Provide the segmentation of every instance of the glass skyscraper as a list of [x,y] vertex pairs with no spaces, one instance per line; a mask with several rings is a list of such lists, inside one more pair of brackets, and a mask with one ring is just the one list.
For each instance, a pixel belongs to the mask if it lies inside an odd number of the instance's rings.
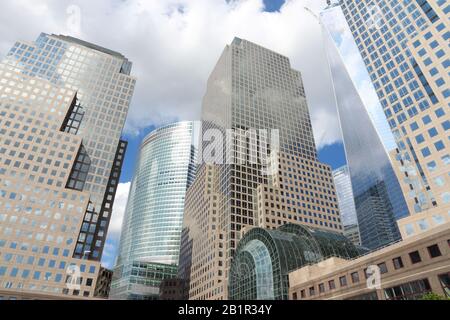
[[[233,135],[234,139],[225,140],[223,145],[219,144],[217,150],[225,150],[225,159],[220,159],[220,152],[215,153],[216,158],[209,162],[203,155],[196,180],[187,192],[180,262],[180,277],[186,280],[190,299],[226,299],[228,295],[228,280],[230,267],[238,244],[244,231],[255,226],[272,229],[288,223],[297,223],[342,233],[342,228],[332,176],[331,168],[318,160],[306,97],[300,72],[293,69],[287,57],[244,39],[234,38],[231,44],[227,45],[209,78],[202,106],[202,129],[205,136],[212,130]],[[270,175],[263,171],[265,157],[262,152],[267,146],[270,162],[275,163],[275,169]],[[273,131],[278,130],[279,144],[262,140],[264,129],[269,137]],[[210,146],[204,138],[203,152]]]
[[181,122],[159,128],[148,135],[141,144],[140,155],[137,163],[124,217],[118,257],[114,272],[111,294],[111,299],[156,299],[159,295],[159,286],[162,280],[176,275],[179,256],[181,234],[186,190],[195,178],[195,161],[196,153],[193,140],[195,131],[194,122]]
[[67,296],[89,298],[94,296],[97,276],[100,270],[100,261],[127,143],[120,140],[121,135],[136,80],[130,76],[131,63],[119,53],[70,37],[41,34],[36,42],[17,42],[0,65],[0,251],[0,289],[2,293],[17,298],[46,298]]
[[[90,192],[90,209],[83,222],[82,231],[79,236],[75,252],[76,256],[100,261],[105,242],[115,194],[126,144],[120,140],[130,104],[136,81],[130,74],[132,63],[120,53],[71,37],[59,35],[50,35],[42,33],[34,43],[24,42],[17,42],[7,55],[4,62],[28,76],[46,80],[52,84],[76,91],[77,101],[72,109],[72,114],[66,119],[69,125],[76,125],[76,134],[83,138],[83,146],[80,153],[85,156],[83,171],[68,182],[68,187],[81,191]],[[70,128],[73,133],[75,128]],[[82,167],[81,163],[76,167]]]
[[410,236],[446,222],[450,222],[450,164],[449,141],[450,120],[449,116],[450,92],[449,86],[450,52],[449,46],[450,32],[448,23],[450,8],[448,1],[440,0],[413,0],[403,1],[363,0],[359,1],[343,0],[340,4],[344,15],[371,79],[385,115],[396,141],[398,148],[390,153],[399,180],[411,214],[407,218],[399,220],[399,226],[403,237]]
[[409,213],[404,197],[385,147],[381,141],[371,116],[361,98],[353,80],[349,74],[330,32],[327,28],[327,19],[326,15],[331,13],[326,11],[321,17],[325,44],[334,88],[336,101],[343,137],[349,171],[351,179],[361,241],[362,245],[371,249],[375,249],[396,241],[400,239],[400,234],[395,220],[404,217]]
[[345,165],[333,171],[333,177],[336,189],[337,197],[339,205],[339,209],[344,230],[344,235],[356,244],[360,245],[360,238],[359,233],[358,222],[355,205],[350,174],[347,166]]

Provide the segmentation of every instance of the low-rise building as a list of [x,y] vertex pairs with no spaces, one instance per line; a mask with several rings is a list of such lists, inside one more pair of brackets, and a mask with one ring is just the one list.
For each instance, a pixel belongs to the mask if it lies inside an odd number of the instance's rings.
[[432,292],[444,296],[450,297],[450,224],[445,224],[410,238],[351,260],[333,257],[313,265],[306,266],[289,273],[289,280],[290,285],[289,294],[289,299],[296,300],[325,300],[329,299],[342,300],[407,300],[420,299],[424,294]]
[[356,246],[340,233],[297,224],[286,224],[274,230],[255,227],[248,229],[239,243],[230,269],[229,284],[229,296],[231,300],[287,300],[289,296],[289,272],[303,266],[313,264],[331,257],[337,257],[349,259],[360,255],[366,250]]

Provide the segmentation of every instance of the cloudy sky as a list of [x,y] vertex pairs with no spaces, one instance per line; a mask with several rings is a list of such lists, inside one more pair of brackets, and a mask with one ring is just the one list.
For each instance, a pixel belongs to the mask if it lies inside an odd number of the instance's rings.
[[[104,261],[108,268],[112,266],[119,237],[122,216],[125,206],[139,143],[144,135],[160,125],[179,120],[198,120],[207,79],[226,44],[230,43],[235,36],[246,39],[278,52],[290,58],[292,67],[302,72],[321,160],[330,164],[335,168],[345,163],[340,133],[322,40],[321,29],[316,19],[303,8],[307,6],[318,14],[325,5],[326,0],[131,0],[13,0],[3,2],[0,14],[0,56],[4,56],[16,40],[34,41],[41,32],[72,35],[122,53],[133,62],[132,74],[138,78],[137,85],[124,134],[130,144],[118,193]],[[355,57],[354,53],[348,53],[350,58]]]

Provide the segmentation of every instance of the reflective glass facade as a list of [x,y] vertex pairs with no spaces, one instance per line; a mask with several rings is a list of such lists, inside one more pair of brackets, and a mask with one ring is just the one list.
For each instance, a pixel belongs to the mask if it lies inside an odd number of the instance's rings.
[[352,187],[349,171],[347,166],[344,166],[333,171],[333,177],[336,189],[337,196],[338,200],[342,223],[344,227],[353,225],[357,225],[357,219]]
[[[121,168],[126,144],[119,140],[133,90],[135,80],[126,73],[121,73],[120,66],[125,64],[131,66],[124,57],[119,54],[76,39],[42,34],[36,42],[17,42],[0,64],[0,290],[3,296],[41,298],[94,297],[97,277],[100,270],[100,260]],[[100,61],[111,67],[110,73],[100,69]],[[97,180],[96,173],[107,178]]]
[[326,16],[322,15],[324,40],[334,87],[337,106],[344,142],[348,166],[350,174],[362,245],[372,249],[380,247],[400,239],[400,234],[395,220],[408,215],[408,208],[387,152],[368,112],[342,59],[334,41],[326,25],[327,21]]
[[80,233],[74,256],[96,260],[100,261],[113,207],[107,208],[103,205],[108,195],[116,193],[107,191],[111,187],[115,189],[117,185],[107,184],[111,179],[117,151],[120,147],[120,139],[134,90],[136,79],[130,76],[132,63],[120,53],[71,37],[59,35],[50,35],[42,33],[35,42],[16,42],[5,58],[4,63],[18,70],[24,75],[45,80],[54,85],[62,87],[76,92],[77,100],[75,107],[71,111],[65,124],[70,132],[74,132],[83,139],[83,145],[90,162],[89,170],[83,180],[73,184],[78,191],[77,185],[83,185],[83,190],[90,193],[94,214],[86,214],[84,221],[84,231]]
[[330,257],[340,257],[346,259],[353,258],[366,251],[361,248],[357,247],[341,234],[294,224],[287,224],[275,230],[270,230],[259,228],[252,229],[246,233],[239,243],[230,271],[229,282],[229,298],[233,300],[287,300],[289,288],[289,272],[306,265],[318,262]]
[[358,245],[360,244],[360,239],[357,215],[356,212],[355,203],[349,170],[346,165],[333,171],[333,177],[336,189],[336,192],[339,205],[339,209],[344,230],[344,235],[348,238],[354,243]]
[[[137,294],[146,295],[155,290],[154,279],[148,278],[147,274],[133,274],[131,266],[137,262],[148,265],[160,264],[174,266],[172,276],[176,275],[176,267],[179,257],[181,231],[183,220],[185,193],[195,176],[195,149],[193,145],[194,127],[194,122],[180,122],[163,127],[154,131],[143,140],[131,187],[123,223],[119,252],[111,294],[112,298],[131,298]],[[121,288],[130,285],[134,287],[126,292]]]
[[440,0],[410,0],[406,1],[364,0],[358,1],[340,0],[343,15],[349,26],[353,38],[375,89],[384,114],[398,146],[390,155],[411,215],[398,221],[403,238],[411,236],[450,220],[450,197],[448,192],[450,188],[449,145],[449,120],[450,91],[449,87],[450,53],[449,43],[450,35],[448,21],[450,9],[448,1]]

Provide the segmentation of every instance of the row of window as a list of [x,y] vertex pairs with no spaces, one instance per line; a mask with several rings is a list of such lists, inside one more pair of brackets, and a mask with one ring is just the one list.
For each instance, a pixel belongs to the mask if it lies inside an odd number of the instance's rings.
[[[300,298],[304,300],[307,296],[310,297],[314,297],[317,293],[317,289],[319,294],[325,293],[327,291],[331,291],[336,289],[336,279],[332,279],[328,281],[327,286],[325,283],[321,283],[317,286],[312,286],[308,288],[308,292],[305,288],[300,291]],[[442,256],[442,254],[438,244],[435,244],[427,247],[428,254],[431,259],[436,258]],[[411,264],[416,264],[422,262],[422,258],[419,251],[417,250],[409,253],[408,256]],[[403,257],[400,256],[392,259],[392,263],[394,270],[398,270],[404,267]],[[360,275],[358,271],[350,273],[350,277],[352,284],[356,284],[360,282]],[[376,265],[378,266],[380,274],[385,274],[389,272],[386,262],[383,262]],[[345,288],[348,284],[348,279],[346,275],[339,277],[338,282],[341,288]],[[373,274],[367,267],[364,271],[365,279],[367,279]],[[297,292],[294,292],[292,296],[294,300],[298,300]],[[450,247],[450,238],[447,243]]]

